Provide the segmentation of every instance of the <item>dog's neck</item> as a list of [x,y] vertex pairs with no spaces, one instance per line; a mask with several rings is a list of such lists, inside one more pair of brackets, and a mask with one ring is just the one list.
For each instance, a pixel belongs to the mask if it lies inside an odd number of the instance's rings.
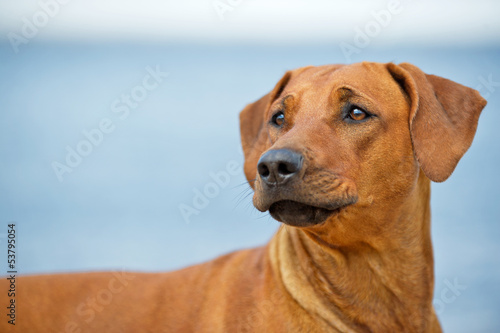
[[[430,236],[430,181],[422,175],[418,181],[415,191],[418,200],[412,200],[413,204],[396,208],[390,212],[391,220],[384,222],[383,238],[388,240],[383,246],[366,243],[351,247],[338,247],[330,246],[311,232],[291,227],[281,227],[270,244],[270,251],[271,260],[283,286],[302,308],[314,317],[320,326],[330,329],[334,328],[341,332],[439,332],[440,328],[432,308],[432,299],[434,282],[432,246]],[[362,224],[368,221],[354,221]]]

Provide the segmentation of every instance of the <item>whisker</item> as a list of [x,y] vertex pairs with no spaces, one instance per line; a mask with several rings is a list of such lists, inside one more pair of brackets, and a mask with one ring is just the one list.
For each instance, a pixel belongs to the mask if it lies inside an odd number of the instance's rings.
[[236,199],[243,197],[241,196],[245,196],[249,193],[254,193],[252,192],[250,187],[243,189],[243,191],[242,191],[234,198],[233,199],[233,200]]
[[265,222],[269,222],[271,218],[271,214],[270,216],[269,212],[267,212],[263,214],[259,217],[255,219],[258,220],[268,217],[267,218],[269,219]]
[[[230,188],[230,189],[234,189],[245,185],[249,185],[249,182],[244,182],[240,184],[238,184],[236,185]],[[254,180],[256,179],[252,180],[250,181],[256,181]]]
[[248,193],[240,195],[240,197],[236,203],[235,207],[236,207],[240,204],[251,195],[254,193],[252,192],[248,192]]

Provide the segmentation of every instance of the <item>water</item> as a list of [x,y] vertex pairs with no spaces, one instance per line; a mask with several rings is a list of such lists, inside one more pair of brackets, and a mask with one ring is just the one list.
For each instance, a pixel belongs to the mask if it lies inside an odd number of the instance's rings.
[[[241,168],[242,158],[239,146],[238,113],[247,104],[270,90],[286,70],[301,66],[345,62],[337,45],[290,47],[252,46],[125,45],[37,44],[33,41],[16,56],[6,44],[0,44],[0,217],[4,226],[11,220],[19,224],[19,269],[25,274],[116,269],[159,271],[175,269],[210,259],[233,250],[261,245],[268,241],[277,228],[277,222],[253,209],[242,171],[230,177],[230,182],[186,223],[178,208],[182,204],[193,206],[194,193],[213,181],[209,173],[224,171],[229,164]],[[436,297],[443,326],[449,332],[497,332],[500,328],[500,244],[499,184],[500,140],[497,117],[500,104],[499,85],[481,91],[490,102],[482,115],[474,144],[446,183],[433,185],[433,233],[436,267]],[[496,82],[500,82],[499,49],[398,49],[362,50],[355,60],[412,62],[428,73],[434,73],[475,88],[490,76]],[[71,173],[65,173],[60,183],[52,166],[53,161],[65,163],[68,148],[75,149],[85,137],[82,132],[98,128],[103,119],[109,119],[113,127]],[[143,84],[148,68],[170,73],[126,116],[113,112],[113,103]],[[466,289],[454,294],[445,288],[455,280]]]

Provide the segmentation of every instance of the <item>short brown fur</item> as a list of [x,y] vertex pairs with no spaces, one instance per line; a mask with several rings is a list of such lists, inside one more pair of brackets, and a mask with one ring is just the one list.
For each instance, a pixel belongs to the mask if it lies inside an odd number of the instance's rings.
[[[346,203],[346,207],[323,223],[305,227],[282,226],[269,244],[260,248],[232,253],[209,262],[175,272],[158,274],[120,273],[67,274],[23,277],[18,280],[17,332],[442,332],[432,304],[434,282],[432,246],[430,232],[430,181],[445,181],[473,140],[479,115],[486,103],[476,91],[440,77],[425,74],[415,66],[408,64],[359,63],[361,64],[308,67],[288,72],[270,93],[244,109],[240,114],[242,143],[245,156],[245,174],[254,190],[254,205],[265,212],[271,199],[257,173],[257,163],[262,154],[271,149],[291,149],[305,155],[305,165],[300,184],[289,190],[298,201],[322,204],[330,202]],[[360,124],[348,124],[342,117],[342,108],[348,101],[374,112],[376,117]],[[268,123],[274,111],[284,109],[287,117],[285,125],[279,130]],[[4,318],[0,323],[0,331],[7,332],[14,328]],[[99,297],[108,304],[101,306],[94,301]],[[0,289],[7,290],[5,278]]]

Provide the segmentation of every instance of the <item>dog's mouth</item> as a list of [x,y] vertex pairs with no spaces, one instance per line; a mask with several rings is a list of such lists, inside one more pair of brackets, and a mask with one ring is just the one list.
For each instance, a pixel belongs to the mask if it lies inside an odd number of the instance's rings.
[[303,227],[310,226],[322,223],[332,216],[338,213],[347,206],[342,206],[334,209],[330,209],[314,206],[291,200],[282,200],[274,203],[269,207],[269,212],[274,219],[289,225],[299,227]]

